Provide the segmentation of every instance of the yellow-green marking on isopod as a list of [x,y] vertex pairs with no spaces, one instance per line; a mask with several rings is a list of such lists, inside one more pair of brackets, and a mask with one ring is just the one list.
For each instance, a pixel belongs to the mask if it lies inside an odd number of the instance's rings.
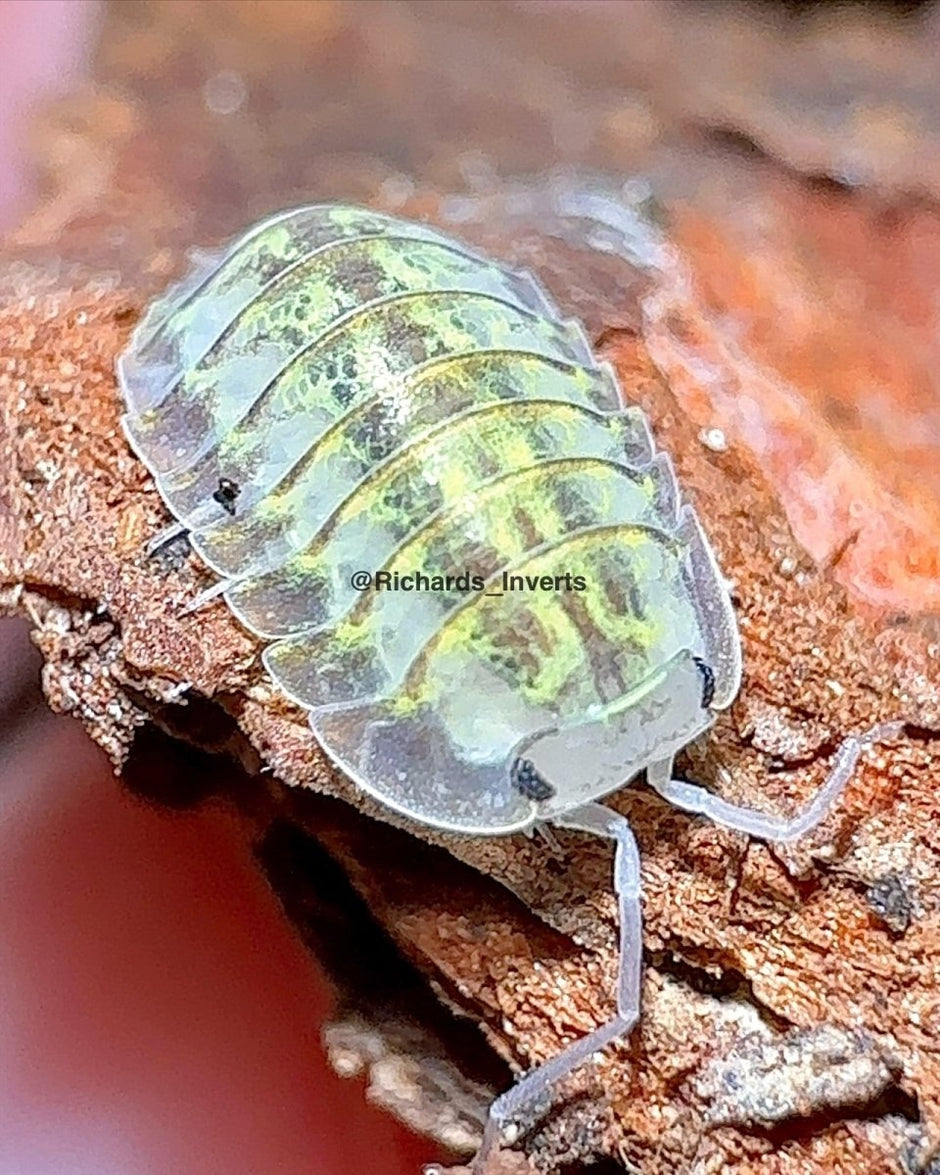
[[[287,555],[292,545],[309,540],[355,486],[400,449],[416,442],[450,418],[508,400],[532,399],[536,393],[543,401],[561,401],[609,413],[620,412],[615,386],[605,372],[589,371],[532,352],[474,351],[433,359],[392,380],[377,381],[310,442],[291,468],[260,499],[245,491],[239,515],[214,519],[193,541],[198,552],[209,565],[225,576],[253,566],[266,566]],[[646,455],[648,440],[643,423],[635,412],[620,414],[625,446]]]
[[[399,449],[358,483],[308,543],[296,550],[275,569],[238,579],[226,595],[232,607],[251,627],[274,637],[325,624],[342,614],[355,595],[350,579],[367,556],[378,567],[419,526],[440,511],[459,507],[489,481],[542,460],[568,454],[618,461],[623,451],[621,417],[602,415],[578,405],[555,401],[513,400],[478,407],[430,430],[420,440]],[[552,499],[532,498],[527,505],[534,516],[554,508]]]
[[[265,653],[268,667],[296,699],[309,706],[354,702],[357,698],[398,697],[409,669],[443,626],[449,615],[470,599],[500,598],[505,574],[547,574],[549,569],[524,566],[528,556],[559,546],[569,535],[594,530],[593,543],[607,543],[611,535],[602,528],[611,521],[641,524],[666,543],[671,542],[660,528],[675,525],[663,468],[644,476],[619,464],[594,458],[564,458],[537,463],[485,483],[459,511],[439,510],[378,569],[392,577],[409,575],[415,567],[428,569],[428,575],[444,575],[455,566],[485,581],[483,590],[470,596],[458,582],[429,593],[386,591],[359,594],[343,618],[330,626],[274,644]],[[587,580],[584,590],[563,597],[574,618],[590,623],[597,601],[597,583]],[[623,606],[618,583],[608,585],[601,606]],[[530,596],[533,608],[552,607],[558,595],[545,593]],[[585,572],[570,546],[555,557],[571,560],[571,575]]]

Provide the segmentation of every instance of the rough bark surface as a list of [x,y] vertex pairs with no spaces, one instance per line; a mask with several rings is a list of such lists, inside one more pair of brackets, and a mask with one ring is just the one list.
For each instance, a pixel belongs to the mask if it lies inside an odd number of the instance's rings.
[[[449,838],[398,822],[330,769],[301,715],[266,683],[254,641],[217,602],[195,616],[182,609],[210,578],[181,541],[148,559],[144,544],[168,521],[153,485],[122,439],[113,364],[147,298],[185,266],[185,245],[214,243],[271,209],[311,198],[344,198],[433,218],[497,254],[536,269],[562,307],[584,319],[630,401],[644,406],[734,585],[746,671],[739,700],[683,763],[688,775],[737,801],[789,813],[813,794],[842,738],[886,719],[904,719],[905,735],[867,755],[833,815],[786,853],[678,814],[640,785],[611,799],[633,822],[643,855],[646,968],[640,1029],[571,1081],[570,1099],[525,1142],[532,1165],[546,1171],[604,1156],[642,1173],[927,1172],[940,1144],[940,871],[934,772],[940,727],[940,508],[936,293],[938,146],[928,122],[937,19],[916,30],[853,22],[850,35],[757,21],[740,12],[639,5],[613,22],[606,7],[437,5],[116,5],[104,24],[94,82],[49,114],[39,132],[37,157],[47,170],[44,201],[5,246],[0,279],[0,406],[5,452],[0,489],[0,606],[32,620],[50,704],[76,715],[119,766],[144,754],[150,720],[205,749],[229,752],[241,763],[239,801],[257,814],[261,862],[311,944],[330,954],[349,998],[327,1044],[339,1068],[370,1070],[376,1098],[460,1150],[472,1148],[489,1093],[508,1077],[428,992],[481,1026],[491,1047],[517,1070],[542,1061],[610,1015],[616,946],[609,848],[562,832],[555,850],[537,840]],[[849,187],[825,82],[834,60],[851,60],[860,80],[923,114],[911,148],[862,134]],[[605,172],[627,211],[619,233],[597,228],[584,176],[545,177],[559,163]],[[655,65],[682,56],[703,67],[684,89]],[[639,168],[647,186],[618,189]],[[337,926],[358,947],[336,951]]]

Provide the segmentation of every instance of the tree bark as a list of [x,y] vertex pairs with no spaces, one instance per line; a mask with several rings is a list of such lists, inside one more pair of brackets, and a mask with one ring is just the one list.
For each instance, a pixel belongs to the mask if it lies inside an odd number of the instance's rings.
[[[904,736],[866,755],[834,813],[806,840],[784,852],[675,812],[640,784],[610,800],[634,825],[643,856],[646,977],[639,1030],[574,1079],[564,1103],[524,1143],[536,1170],[608,1157],[645,1175],[928,1171],[940,1139],[940,867],[935,769],[940,723],[940,534],[935,307],[940,230],[935,129],[925,123],[934,41],[866,16],[850,32],[883,50],[859,70],[909,109],[912,145],[862,136],[858,179],[838,181],[841,143],[822,81],[850,49],[824,28],[795,37],[785,23],[671,7],[533,7],[212,4],[114,5],[103,26],[93,79],[44,117],[35,148],[46,177],[43,200],[5,246],[0,277],[0,410],[5,438],[0,501],[0,605],[32,622],[50,705],[77,716],[119,767],[162,752],[148,725],[239,762],[199,786],[226,788],[257,818],[260,863],[346,996],[327,1043],[337,1064],[370,1068],[374,1095],[414,1124],[465,1150],[473,1146],[487,1099],[517,1071],[545,1059],[610,1015],[616,951],[610,847],[564,832],[555,850],[537,840],[452,838],[404,823],[360,793],[325,762],[299,710],[276,695],[259,666],[259,647],[218,601],[194,616],[182,609],[211,578],[180,541],[148,559],[144,545],[168,520],[150,479],[124,443],[113,364],[148,298],[185,268],[186,245],[212,245],[269,210],[315,199],[348,199],[431,220],[540,276],[563,310],[583,319],[630,401],[644,407],[733,584],[746,670],[739,700],[683,759],[688,776],[739,802],[786,814],[808,801],[842,739],[888,719],[906,722]],[[322,881],[337,864],[345,877],[325,899]],[[452,1012],[482,1026],[486,1048]],[[336,927],[359,947],[337,951]]]

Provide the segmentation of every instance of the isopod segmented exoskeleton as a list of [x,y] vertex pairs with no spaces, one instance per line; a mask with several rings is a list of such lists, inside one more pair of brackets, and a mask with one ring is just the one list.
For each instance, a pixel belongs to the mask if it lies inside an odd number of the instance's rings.
[[[623,405],[611,368],[595,363],[581,327],[562,319],[535,279],[487,260],[429,226],[346,206],[313,206],[279,214],[200,264],[146,313],[118,365],[128,438],[201,559],[222,578],[216,589],[242,623],[266,642],[263,663],[277,687],[303,707],[324,750],[357,784],[400,813],[443,829],[480,834],[511,833],[547,821],[612,837],[622,926],[621,972],[614,1019],[527,1077],[494,1104],[478,1161],[551,1082],[630,1027],[638,1016],[641,950],[638,857],[626,819],[597,802],[642,772],[666,798],[753,834],[782,840],[802,834],[826,812],[864,746],[888,728],[846,742],[819,798],[804,817],[790,823],[732,806],[700,788],[672,780],[672,760],[736,696],[740,680],[739,640],[729,595],[693,509],[683,502],[668,456],[656,452],[643,413]],[[358,591],[361,572],[445,577],[439,592]],[[538,590],[505,590],[508,575]]]

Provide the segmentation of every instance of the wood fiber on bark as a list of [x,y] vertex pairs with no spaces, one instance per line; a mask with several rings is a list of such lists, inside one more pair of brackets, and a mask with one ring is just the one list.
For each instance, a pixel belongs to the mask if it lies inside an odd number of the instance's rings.
[[[260,671],[259,646],[217,601],[195,616],[181,610],[210,579],[181,541],[148,559],[144,545],[168,520],[151,481],[124,443],[113,365],[148,297],[184,267],[184,244],[211,244],[265,211],[300,200],[343,197],[433,218],[497,254],[535,269],[564,309],[583,318],[629,400],[645,408],[732,581],[744,647],[745,681],[738,701],[682,760],[688,775],[739,802],[790,813],[813,794],[842,738],[890,718],[908,722],[905,736],[866,755],[837,809],[807,840],[784,852],[675,812],[640,785],[611,799],[632,821],[644,857],[644,1012],[638,1031],[570,1081],[571,1098],[527,1139],[532,1164],[543,1171],[605,1155],[645,1175],[927,1171],[940,1142],[940,866],[935,770],[940,713],[936,610],[940,487],[923,473],[937,449],[921,376],[931,358],[926,276],[912,276],[917,295],[901,306],[882,290],[898,228],[859,193],[820,192],[767,158],[721,157],[675,139],[697,98],[664,96],[636,64],[602,59],[602,16],[567,47],[586,81],[580,117],[603,127],[596,160],[569,148],[569,163],[647,167],[673,241],[654,269],[558,229],[548,186],[503,185],[481,163],[532,171],[548,167],[565,104],[553,18],[492,8],[488,26],[467,28],[443,7],[328,5],[224,5],[230,24],[220,33],[213,5],[115,6],[103,31],[95,82],[47,119],[41,139],[50,190],[6,250],[0,278],[0,417],[6,450],[0,492],[0,607],[32,620],[50,705],[76,715],[119,767],[153,716],[204,748],[233,752],[249,777],[239,799],[257,809],[260,838],[279,821],[310,835],[337,863],[405,959],[517,1069],[547,1058],[609,1016],[616,955],[609,847],[562,832],[557,852],[537,840],[445,837],[395,819],[333,770],[316,747],[301,711],[277,696]],[[462,1089],[451,1065],[437,1069],[426,1037],[397,1036],[392,1015],[375,1031],[350,1017],[329,1042],[337,1063],[370,1067],[377,1096],[421,1127],[469,1147],[495,1073],[484,1065]],[[866,309],[841,303],[834,264],[883,298],[871,320],[876,342],[847,375],[828,344],[848,324],[861,346]],[[800,204],[805,219],[770,221],[757,241],[728,211],[727,175],[770,212]],[[499,28],[504,40],[486,87],[463,74],[469,48]],[[245,109],[224,117],[206,105],[206,82],[222,75],[242,81]],[[940,216],[918,210],[917,239],[940,243]],[[296,878],[284,901],[303,927],[310,913]],[[665,5],[658,36],[673,45],[679,17]],[[352,75],[365,79],[349,109],[336,109]],[[493,1170],[513,1171],[521,1159],[507,1155]],[[490,105],[504,88],[498,127]]]

